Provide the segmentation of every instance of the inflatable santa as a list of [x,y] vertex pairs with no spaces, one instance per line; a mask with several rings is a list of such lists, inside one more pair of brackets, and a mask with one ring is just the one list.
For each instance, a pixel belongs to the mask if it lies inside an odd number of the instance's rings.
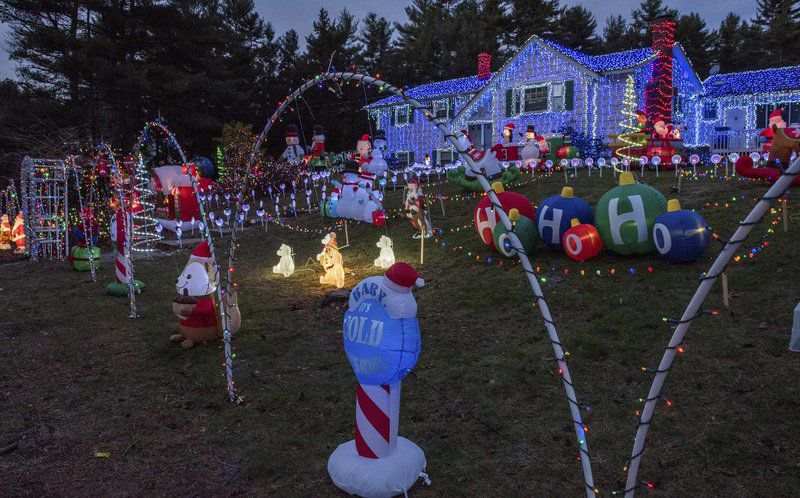
[[7,250],[11,249],[11,235],[12,229],[10,224],[9,219],[7,214],[3,214],[0,220],[0,250]]
[[287,125],[285,134],[286,148],[280,157],[280,160],[293,164],[299,164],[302,160],[305,154],[303,149],[300,145],[299,132],[297,126],[292,124]]
[[398,435],[401,381],[416,365],[421,347],[419,324],[416,318],[417,304],[411,291],[413,286],[422,287],[424,283],[413,267],[405,263],[396,263],[389,267],[384,276],[373,276],[360,281],[351,292],[343,326],[343,339],[345,352],[357,378],[356,415],[355,438],[338,446],[328,459],[328,471],[334,484],[347,493],[365,497],[388,497],[405,494],[421,476],[427,481],[425,454],[415,443]]
[[356,149],[358,156],[359,167],[363,167],[364,163],[369,163],[371,159],[371,155],[372,147],[370,140],[370,136],[367,134],[363,134],[361,139],[357,141]]
[[787,124],[782,115],[782,109],[779,108],[774,110],[769,116],[768,126],[759,133],[759,141],[762,145],[762,154],[771,151],[772,143],[776,131],[779,129],[786,128]]
[[24,221],[22,213],[18,213],[15,219],[11,234],[12,240],[16,247],[14,253],[19,254],[25,253],[26,247],[25,242],[25,238]]
[[[473,144],[472,138],[466,130],[462,130],[457,138],[460,146],[468,151],[467,152],[475,162],[484,175],[489,181],[498,177],[502,173],[500,159],[504,153],[502,144],[497,144],[487,151],[485,150],[476,149]],[[465,172],[465,176],[470,179],[474,179],[475,176],[468,167]]]
[[[211,257],[208,242],[201,242],[192,253],[183,271],[176,282],[177,297],[173,301],[173,312],[180,319],[179,332],[170,337],[171,342],[180,342],[184,349],[192,348],[195,344],[213,341],[222,336],[222,324],[215,298],[218,282],[218,271],[211,262]],[[235,291],[225,301],[229,313],[231,334],[237,333],[242,323]]]

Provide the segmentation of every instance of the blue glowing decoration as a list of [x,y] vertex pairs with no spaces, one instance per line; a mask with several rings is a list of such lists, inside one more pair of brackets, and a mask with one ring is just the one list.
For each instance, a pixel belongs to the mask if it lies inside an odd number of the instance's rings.
[[343,337],[345,352],[360,384],[369,385],[390,385],[402,380],[415,366],[421,349],[420,329],[416,318],[392,318],[380,302],[374,299],[365,299],[353,310],[348,310],[345,314],[343,329]]
[[653,227],[653,239],[657,250],[664,259],[673,263],[678,263],[696,261],[701,257],[711,241],[711,233],[703,216],[694,211],[682,210],[677,200],[669,200],[669,211],[658,216]]
[[800,66],[794,66],[736,73],[722,74],[713,75],[703,82],[705,90],[704,97],[724,97],[736,95],[757,94],[768,92],[780,92],[800,89]]

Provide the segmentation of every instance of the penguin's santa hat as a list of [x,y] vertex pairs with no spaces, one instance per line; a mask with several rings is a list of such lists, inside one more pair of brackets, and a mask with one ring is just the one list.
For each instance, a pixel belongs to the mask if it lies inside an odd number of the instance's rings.
[[384,276],[383,282],[385,287],[389,290],[401,293],[410,293],[412,286],[423,287],[425,283],[423,279],[419,278],[418,274],[414,267],[406,263],[398,262],[389,267]]

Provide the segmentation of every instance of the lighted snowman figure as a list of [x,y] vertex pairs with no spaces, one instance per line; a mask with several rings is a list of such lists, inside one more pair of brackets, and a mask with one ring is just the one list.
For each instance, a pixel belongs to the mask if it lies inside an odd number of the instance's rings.
[[273,266],[273,273],[282,274],[286,277],[291,276],[295,270],[295,263],[293,259],[293,252],[291,247],[285,244],[281,244],[280,248],[277,252],[277,255],[281,257],[278,265]]
[[293,164],[298,164],[303,160],[304,154],[304,149],[300,146],[299,133],[298,129],[296,125],[287,125],[285,137],[287,147],[286,148],[280,157],[280,160]]
[[384,157],[388,150],[388,142],[386,139],[386,135],[384,130],[376,130],[374,134],[373,141],[373,150],[380,150]]
[[425,284],[411,265],[399,262],[389,267],[384,276],[368,277],[357,284],[351,292],[343,327],[343,339],[346,354],[357,378],[356,417],[355,438],[338,446],[328,459],[328,471],[334,484],[345,492],[365,497],[387,497],[405,494],[421,476],[428,482],[424,472],[426,465],[425,453],[414,443],[398,435],[401,381],[415,367],[421,347],[419,325],[416,318],[417,304],[411,291],[413,286],[421,287]]

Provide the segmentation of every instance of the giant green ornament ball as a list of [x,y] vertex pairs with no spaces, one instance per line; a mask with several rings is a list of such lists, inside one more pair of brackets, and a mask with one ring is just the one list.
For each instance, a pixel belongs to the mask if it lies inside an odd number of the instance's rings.
[[667,205],[666,198],[657,190],[649,186],[636,183],[632,173],[625,172],[620,175],[619,186],[613,188],[601,197],[595,209],[595,224],[606,247],[617,254],[626,255],[646,254],[656,250],[652,234],[655,219],[666,211]]

